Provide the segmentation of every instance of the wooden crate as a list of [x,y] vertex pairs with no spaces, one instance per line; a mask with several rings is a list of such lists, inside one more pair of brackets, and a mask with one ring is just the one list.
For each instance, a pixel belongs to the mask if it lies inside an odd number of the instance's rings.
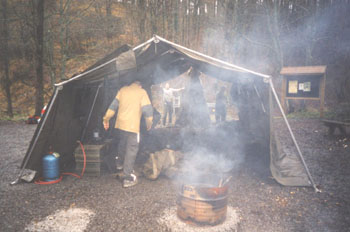
[[[101,144],[85,144],[84,147],[85,152],[86,156],[86,165],[84,175],[89,176],[100,176],[101,172],[101,168],[104,156],[106,155],[110,146],[111,142],[111,140],[107,140],[105,143]],[[75,150],[74,154],[75,158],[76,165],[76,169],[75,169],[77,173],[81,173],[82,170],[84,165],[84,157],[83,152],[80,145]]]

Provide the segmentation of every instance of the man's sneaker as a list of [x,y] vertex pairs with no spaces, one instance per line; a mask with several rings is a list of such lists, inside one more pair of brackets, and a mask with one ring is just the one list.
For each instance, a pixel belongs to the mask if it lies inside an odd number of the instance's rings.
[[138,183],[137,176],[134,174],[130,174],[130,175],[124,178],[123,182],[123,186],[124,188],[131,187],[137,184]]

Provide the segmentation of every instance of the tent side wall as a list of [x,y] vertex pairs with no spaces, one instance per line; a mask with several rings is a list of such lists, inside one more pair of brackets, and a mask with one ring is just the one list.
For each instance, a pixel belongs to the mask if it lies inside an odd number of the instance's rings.
[[[80,139],[83,126],[81,122],[81,116],[77,112],[77,104],[79,104],[79,100],[78,91],[71,85],[66,85],[61,91],[60,89],[55,101],[52,106],[51,112],[47,115],[47,119],[35,144],[31,154],[27,153],[24,159],[25,161],[28,155],[30,155],[28,162],[24,168],[35,170],[41,172],[41,158],[48,153],[50,148],[55,152],[57,152],[61,155],[60,159],[60,163],[64,164],[73,157],[66,154],[72,154],[76,145],[76,141]],[[38,135],[38,131],[35,132],[34,137]],[[22,168],[24,164],[22,163]]]
[[233,103],[238,110],[239,123],[242,129],[242,134],[246,134],[247,138],[245,140],[247,144],[257,144],[262,145],[263,148],[269,149],[270,135],[270,112],[268,85],[260,79],[254,81],[250,80],[243,80],[239,78],[232,82],[232,86],[230,92],[231,97]]
[[[69,163],[68,160],[73,159],[72,155],[78,141],[81,137],[87,117],[87,109],[91,106],[92,100],[98,84],[102,83],[108,73],[116,72],[115,61],[107,65],[102,65],[106,62],[117,57],[131,48],[127,44],[120,47],[88,68],[83,73],[89,71],[90,73],[84,76],[78,75],[74,76],[69,80],[59,84],[57,88],[63,87],[63,89],[58,91],[57,97],[53,94],[48,105],[52,104],[50,112],[46,112],[46,120],[40,122],[33,136],[21,165],[21,169],[25,168],[35,170],[41,172],[41,160],[43,156],[49,152],[50,145],[53,151],[60,153],[62,164]],[[104,101],[103,94],[101,94],[98,99],[100,108]],[[92,81],[94,83],[91,87],[91,91],[84,89],[84,85],[91,85]],[[91,122],[95,120],[96,114],[92,114]],[[92,71],[93,68],[97,70]]]
[[295,154],[289,154],[284,151],[279,140],[278,136],[276,136],[276,132],[272,128],[271,135],[270,158],[270,168],[272,175],[278,183],[287,186],[310,186],[310,183],[308,177],[305,172],[304,168],[300,162],[299,157]]
[[279,183],[286,186],[311,186],[309,179],[301,161],[297,154],[286,150],[282,145],[275,127],[274,126],[275,124],[273,116],[274,107],[272,95],[271,90],[269,91],[270,113],[270,167],[271,173],[275,180]]
[[42,119],[37,126],[30,143],[27,150],[26,154],[23,159],[21,165],[21,169],[30,167],[34,167],[37,162],[33,161],[32,160],[32,155],[30,154],[37,153],[38,153],[37,148],[37,142],[42,140],[42,136],[39,135],[43,133],[41,132],[47,130],[48,127],[50,127],[49,122],[52,121],[52,115],[54,114],[50,113],[52,109],[56,107],[56,98],[59,93],[58,89],[56,88],[55,92],[51,97],[44,115]]

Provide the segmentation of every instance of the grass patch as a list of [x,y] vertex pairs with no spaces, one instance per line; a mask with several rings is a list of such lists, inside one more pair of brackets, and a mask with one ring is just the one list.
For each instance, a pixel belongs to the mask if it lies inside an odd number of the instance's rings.
[[312,119],[316,118],[320,118],[320,113],[316,111],[315,111],[301,110],[303,111],[299,111],[291,113],[287,115],[287,118],[308,118]]
[[[304,110],[291,113],[287,115],[287,118],[298,118],[315,119],[319,119],[320,117],[320,113],[318,110],[314,109],[308,109]],[[324,117],[322,118],[330,119],[336,117],[336,112],[334,111],[325,111],[324,113]]]
[[0,113],[0,121],[11,121],[15,122],[24,121],[28,119],[28,115],[20,114],[14,114],[13,118],[10,118],[7,114],[3,113]]

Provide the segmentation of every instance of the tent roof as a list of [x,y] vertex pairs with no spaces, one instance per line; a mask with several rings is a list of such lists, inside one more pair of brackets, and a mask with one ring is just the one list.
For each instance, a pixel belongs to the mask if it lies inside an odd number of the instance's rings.
[[[144,43],[132,48],[135,54],[137,67],[137,72],[142,74],[145,78],[151,76],[153,83],[167,81],[163,78],[159,79],[159,75],[161,75],[165,72],[170,73],[174,76],[177,76],[190,68],[190,66],[195,66],[202,72],[214,77],[225,80],[231,80],[232,76],[247,77],[253,77],[270,78],[270,76],[247,69],[221,60],[217,59],[196,51],[187,48],[169,41],[156,35]],[[121,54],[131,50],[130,46],[124,45],[97,62],[81,73],[74,76],[70,79],[57,84],[55,86],[61,86],[71,82],[81,80],[93,82],[101,82],[106,75],[113,75],[120,70],[116,67],[116,63]]]

